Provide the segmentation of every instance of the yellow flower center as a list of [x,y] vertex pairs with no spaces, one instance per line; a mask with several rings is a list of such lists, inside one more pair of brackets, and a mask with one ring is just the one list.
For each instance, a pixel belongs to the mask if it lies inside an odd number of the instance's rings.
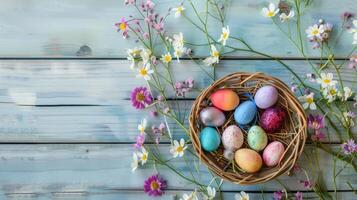
[[268,17],[273,17],[275,15],[273,11],[269,11],[267,14]]
[[319,127],[319,123],[315,121],[312,123],[312,127],[315,129],[317,129]]
[[148,72],[144,67],[140,69],[139,74],[143,76],[145,76],[149,73]]
[[177,8],[177,12],[181,13],[183,11],[183,7],[181,6]]
[[329,93],[333,96],[334,95],[336,94],[336,90],[334,89],[330,89]]
[[226,32],[225,31],[222,35],[223,38],[226,39],[228,38],[228,33]]
[[327,84],[328,84],[332,81],[329,79],[324,79],[323,82]]
[[140,92],[141,93],[137,93],[136,96],[136,100],[140,102],[144,101],[145,97],[145,95],[144,94]]
[[126,23],[120,23],[119,26],[120,30],[124,31],[128,28],[127,27]]
[[144,161],[148,160],[147,159],[147,155],[145,154],[143,154],[141,159]]
[[184,147],[180,146],[178,147],[177,148],[177,152],[180,152],[178,153],[183,152],[183,148]]
[[172,59],[173,58],[169,55],[165,55],[164,57],[164,61],[167,63],[169,63]]
[[158,190],[160,186],[158,182],[156,181],[152,181],[150,185],[151,189],[154,190]]
[[310,104],[313,103],[313,98],[309,97],[307,97],[306,100],[306,102]]
[[219,55],[220,55],[218,51],[214,51],[212,54],[213,57],[219,57]]
[[319,30],[318,29],[315,29],[312,31],[312,35],[318,35],[319,34]]

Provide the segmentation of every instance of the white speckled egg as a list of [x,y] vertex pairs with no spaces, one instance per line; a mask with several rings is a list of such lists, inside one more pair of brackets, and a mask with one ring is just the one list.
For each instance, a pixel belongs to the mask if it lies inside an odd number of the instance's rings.
[[243,144],[244,138],[241,130],[238,126],[234,125],[231,125],[227,127],[222,134],[222,142],[225,149],[229,150],[234,151],[240,148]]
[[276,88],[272,86],[268,85],[266,86],[264,86],[257,90],[257,91],[254,97],[255,102],[257,107],[264,109],[268,108],[272,106],[277,102],[278,98],[278,92]]
[[200,113],[200,119],[202,123],[206,126],[218,127],[219,126],[223,125],[226,119],[225,114],[221,111],[218,109],[214,107],[207,107],[203,109],[202,109]]

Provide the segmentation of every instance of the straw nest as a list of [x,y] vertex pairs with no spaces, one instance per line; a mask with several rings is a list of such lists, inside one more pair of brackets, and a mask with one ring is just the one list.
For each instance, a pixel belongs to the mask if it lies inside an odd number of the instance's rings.
[[[212,171],[218,176],[233,183],[247,185],[261,183],[271,180],[283,174],[289,174],[298,158],[301,154],[306,140],[307,132],[307,122],[304,110],[288,86],[278,79],[262,73],[254,73],[238,72],[226,76],[216,81],[199,95],[195,101],[192,108],[189,121],[190,123],[190,135],[194,149],[199,157],[208,167]],[[242,101],[247,99],[244,94],[251,93],[253,96],[257,90],[264,85],[272,85],[278,90],[279,94],[278,105],[285,109],[287,116],[281,130],[277,133],[267,134],[269,141],[279,141],[283,143],[285,147],[285,151],[277,166],[273,167],[267,167],[263,166],[257,173],[247,173],[239,169],[235,162],[227,159],[223,157],[224,148],[221,143],[219,149],[213,152],[206,152],[201,148],[199,136],[201,130],[205,126],[200,122],[199,115],[200,111],[204,108],[211,105],[209,98],[212,93],[218,89],[225,88],[231,89],[237,93]],[[222,135],[224,129],[229,125],[236,124],[233,117],[233,111],[226,113],[226,121],[224,125],[220,127],[216,127],[217,131]],[[244,140],[243,148],[248,146],[246,140],[247,132],[243,130]]]

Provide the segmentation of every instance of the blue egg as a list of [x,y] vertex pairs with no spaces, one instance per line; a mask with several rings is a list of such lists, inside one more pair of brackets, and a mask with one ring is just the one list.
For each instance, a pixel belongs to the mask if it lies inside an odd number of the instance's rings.
[[257,108],[254,102],[252,101],[246,101],[242,103],[236,108],[236,109],[234,113],[234,118],[236,122],[240,125],[246,125],[252,122],[255,117],[257,112]]
[[200,140],[201,146],[204,150],[208,152],[212,152],[218,149],[219,145],[220,145],[221,141],[220,137],[216,129],[215,129],[211,127],[205,127],[205,128],[201,130],[200,136]]

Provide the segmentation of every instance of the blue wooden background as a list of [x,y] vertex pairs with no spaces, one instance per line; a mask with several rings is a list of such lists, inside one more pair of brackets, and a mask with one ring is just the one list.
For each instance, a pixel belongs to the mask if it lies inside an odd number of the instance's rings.
[[[124,41],[120,34],[116,33],[113,24],[134,11],[124,6],[122,0],[2,0],[0,7],[0,177],[0,199],[71,199],[76,200],[109,199],[144,199],[149,198],[142,192],[143,180],[153,173],[151,168],[143,168],[131,174],[130,168],[132,144],[137,133],[137,123],[148,114],[137,111],[129,106],[128,96],[132,87],[144,84],[143,80],[135,79],[126,59],[126,48],[136,46],[132,42]],[[261,16],[260,11],[266,1],[237,0],[233,2],[228,14],[228,22],[232,34],[242,37],[252,46],[260,50],[285,59],[301,76],[310,71],[304,60],[284,38],[270,21]],[[217,69],[218,77],[237,71],[260,71],[270,74],[290,83],[291,75],[274,61],[262,59],[253,55],[238,53],[220,63]],[[340,23],[340,15],[345,11],[357,13],[357,0],[315,0],[312,7],[303,20],[303,26],[307,26],[322,18],[336,25],[337,30]],[[265,184],[250,186],[242,186],[225,183],[222,188],[227,199],[233,199],[234,194],[242,190],[247,191],[252,199],[271,198],[272,192],[281,188],[274,180]],[[179,80],[192,76],[197,82],[197,87],[202,90],[211,83],[209,79],[202,78],[201,70],[189,60],[173,66],[175,77]],[[159,171],[169,182],[169,190],[161,199],[175,199],[176,195],[191,191],[193,187],[175,176],[164,168]],[[357,189],[357,175],[348,167],[337,179],[338,198],[343,199],[353,199],[357,198],[346,183],[348,180]],[[200,34],[192,34],[195,30],[184,20],[171,17],[165,27],[173,33],[182,31],[188,41],[201,42]],[[332,172],[332,159],[323,152],[318,152],[327,189],[333,193]],[[342,60],[351,49],[352,35],[345,33],[336,48],[336,57]],[[306,191],[297,180],[283,175],[279,180],[295,191]],[[342,71],[343,79],[351,86],[357,83],[357,77],[344,67]],[[179,2],[172,0],[161,0],[159,6],[161,10],[166,11],[168,7],[176,6]],[[336,135],[332,135],[330,145],[334,148],[340,148]],[[184,135],[172,122],[171,128],[177,138]],[[183,161],[178,159],[176,164],[183,172],[188,170]],[[189,110],[193,101],[182,101],[181,108]],[[209,29],[218,37],[221,30],[213,25]],[[208,53],[206,49],[197,49],[197,55],[202,56]],[[319,53],[310,49],[309,57],[317,57]],[[203,165],[201,171],[203,179],[208,173]],[[167,141],[163,141],[162,148],[168,148]],[[306,160],[300,159],[301,166],[307,164]],[[195,97],[198,93],[192,92],[190,98]],[[314,196],[307,191],[303,196]],[[311,145],[307,144],[306,149],[312,149]],[[87,45],[87,50],[79,49]],[[336,163],[340,168],[344,163]],[[159,119],[150,123],[159,123]]]

